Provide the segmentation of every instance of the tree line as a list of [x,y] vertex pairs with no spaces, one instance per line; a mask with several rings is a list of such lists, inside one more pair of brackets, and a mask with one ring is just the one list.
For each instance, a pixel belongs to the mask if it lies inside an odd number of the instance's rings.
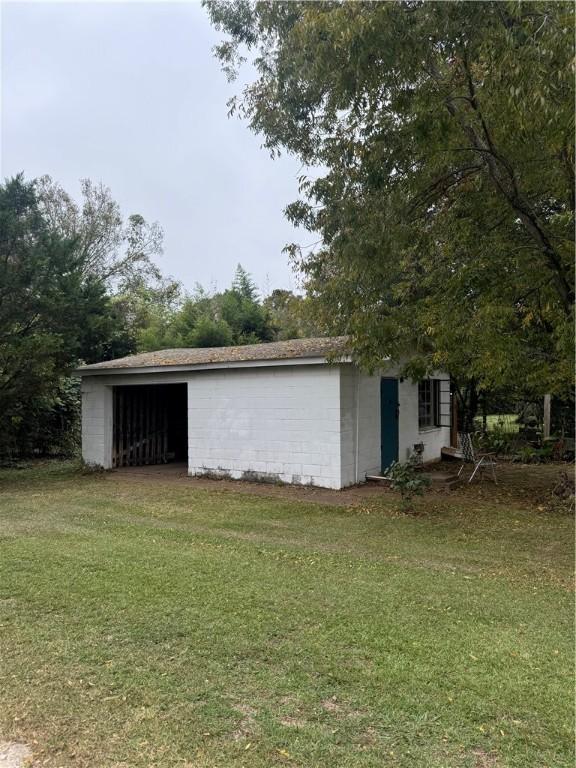
[[234,344],[325,333],[349,335],[351,355],[364,369],[375,372],[386,358],[403,364],[405,374],[417,379],[438,368],[449,372],[471,422],[482,392],[520,391],[523,398],[574,397],[574,4],[551,2],[401,2],[375,3],[204,1],[212,22],[226,36],[216,53],[232,79],[245,59],[252,59],[251,81],[229,105],[258,133],[273,156],[287,150],[302,161],[301,198],[286,207],[287,219],[314,233],[318,245],[305,250],[292,243],[286,249],[304,278],[305,298],[280,290],[261,300],[249,276],[240,267],[228,289],[214,293],[198,287],[190,293],[160,273],[154,260],[162,251],[162,230],[136,214],[125,220],[107,188],[84,181],[80,206],[48,176],[33,182],[13,179],[0,188],[0,442],[18,449],[50,433],[41,424],[71,407],[65,375],[80,359],[88,362],[161,347]]
[[239,264],[229,289],[211,292],[198,285],[190,293],[178,282],[162,275],[155,261],[163,251],[163,233],[158,223],[148,224],[140,214],[124,218],[108,187],[85,180],[81,182],[82,202],[76,203],[57,182],[46,176],[29,182],[20,175],[0,185],[0,457],[74,451],[78,436],[79,410],[79,383],[69,373],[82,362],[90,363],[148,350],[183,346],[202,347],[248,344],[317,334],[307,299],[284,289],[276,289],[261,299],[252,278]]

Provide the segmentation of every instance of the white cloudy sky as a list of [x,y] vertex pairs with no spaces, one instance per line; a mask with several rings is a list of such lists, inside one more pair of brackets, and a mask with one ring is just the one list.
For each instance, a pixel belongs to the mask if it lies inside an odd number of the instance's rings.
[[244,122],[227,118],[226,102],[237,86],[228,83],[210,49],[220,40],[199,3],[41,2],[2,2],[1,175],[6,177],[22,171],[28,179],[48,173],[77,197],[80,178],[87,177],[109,185],[125,214],[137,212],[161,224],[165,232],[165,251],[160,267],[192,289],[195,282],[224,288],[229,282],[238,261],[252,273],[262,292],[275,287],[298,287],[281,247],[294,239],[305,243],[313,239],[305,233],[296,233],[283,217],[283,207],[297,197],[298,161],[287,156],[273,161]]

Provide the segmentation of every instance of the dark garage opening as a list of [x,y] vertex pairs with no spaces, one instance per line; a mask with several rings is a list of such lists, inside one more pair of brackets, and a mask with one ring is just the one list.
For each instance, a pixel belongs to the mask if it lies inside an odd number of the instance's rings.
[[171,462],[187,462],[187,384],[163,384],[154,385],[116,386],[114,392],[112,466],[116,467],[164,464]]

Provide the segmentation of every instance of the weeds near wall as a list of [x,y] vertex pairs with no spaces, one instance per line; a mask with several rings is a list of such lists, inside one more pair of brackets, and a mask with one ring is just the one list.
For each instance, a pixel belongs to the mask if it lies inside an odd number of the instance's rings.
[[429,479],[416,470],[414,462],[410,461],[404,463],[394,462],[390,467],[386,474],[391,482],[391,488],[399,492],[401,496],[400,508],[403,513],[410,514],[414,514],[414,497],[422,495],[430,483]]

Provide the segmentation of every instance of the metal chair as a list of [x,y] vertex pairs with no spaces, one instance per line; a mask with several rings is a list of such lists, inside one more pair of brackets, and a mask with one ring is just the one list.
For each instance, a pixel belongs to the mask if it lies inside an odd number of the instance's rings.
[[479,470],[482,478],[485,469],[489,469],[491,473],[493,482],[498,484],[495,468],[497,463],[494,457],[495,453],[476,453],[473,445],[472,438],[470,433],[458,432],[458,442],[463,461],[462,465],[458,473],[459,478],[466,463],[472,463],[474,467],[473,471],[467,483],[471,483]]

